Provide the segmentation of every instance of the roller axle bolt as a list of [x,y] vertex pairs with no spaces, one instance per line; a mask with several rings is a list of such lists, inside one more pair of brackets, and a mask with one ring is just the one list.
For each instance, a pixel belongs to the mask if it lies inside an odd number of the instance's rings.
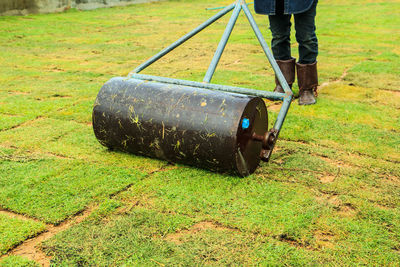
[[263,135],[259,135],[255,133],[253,133],[252,138],[253,140],[258,141],[262,143],[262,150],[260,156],[263,161],[267,161],[269,160],[269,156],[272,150],[277,137],[277,133],[275,129],[271,129],[271,130],[267,132]]
[[263,135],[259,135],[255,133],[253,133],[252,138],[256,141],[262,142],[262,145],[263,149],[270,149],[273,145],[275,141],[276,136],[274,131],[268,131]]
[[263,135],[259,135],[255,133],[254,132],[252,136],[253,140],[258,141],[262,143],[262,147],[265,149],[269,148],[270,144],[272,144],[271,141],[273,142],[273,139],[271,139],[269,132],[267,132]]

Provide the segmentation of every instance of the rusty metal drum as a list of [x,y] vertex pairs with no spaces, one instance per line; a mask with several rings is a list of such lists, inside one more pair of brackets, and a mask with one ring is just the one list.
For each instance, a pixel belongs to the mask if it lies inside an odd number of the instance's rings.
[[96,99],[92,115],[94,134],[101,144],[111,149],[116,149],[136,154],[194,166],[220,172],[234,173],[241,176],[246,176],[254,172],[259,164],[262,147],[262,143],[253,139],[255,135],[264,135],[268,129],[268,121],[267,110],[264,102],[261,98],[239,94],[216,91],[193,87],[169,84],[117,77],[110,80],[102,87]]

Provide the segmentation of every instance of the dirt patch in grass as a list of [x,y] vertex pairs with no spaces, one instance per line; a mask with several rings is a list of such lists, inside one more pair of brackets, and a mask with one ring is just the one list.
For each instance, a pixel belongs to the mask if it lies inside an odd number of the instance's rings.
[[53,72],[64,72],[65,70],[57,66],[51,66],[47,68],[46,67],[46,71]]
[[[1,115],[9,117],[16,117],[20,116],[20,115],[8,113],[2,113]],[[2,104],[1,102],[0,104]]]
[[8,91],[9,94],[16,95],[29,95],[30,93],[29,92],[17,91]]
[[343,203],[343,202],[339,197],[339,195],[334,195],[323,193],[321,194],[323,195],[316,197],[317,202],[322,203],[320,204],[326,203],[333,206],[334,210],[336,210],[338,215],[342,217],[351,217],[356,215],[357,213],[357,209],[350,203]]
[[334,243],[335,238],[334,234],[328,231],[318,230],[313,235],[315,241],[313,243],[309,243],[306,241],[302,242],[286,234],[282,234],[276,237],[275,238],[280,241],[288,244],[293,247],[304,249],[312,251],[318,251],[326,248],[331,249],[335,247]]
[[341,161],[333,159],[332,159],[328,157],[320,155],[317,155],[313,154],[313,156],[317,156],[318,157],[322,160],[338,168],[352,168],[356,167],[349,164],[344,162],[345,161]]
[[323,176],[319,177],[319,179],[323,184],[330,183],[334,182],[336,178],[336,176],[328,175],[327,176]]
[[328,203],[336,207],[339,207],[342,203],[338,196],[339,195],[335,195],[325,194],[325,193],[320,196],[316,197],[316,198],[319,203]]
[[74,159],[76,158],[66,156],[58,153],[47,152],[43,154],[50,156],[51,157],[55,157],[61,159]]
[[287,243],[291,245],[292,246],[300,248],[308,248],[306,247],[310,244],[303,244],[298,241],[295,239],[291,237],[286,234],[282,234],[276,237],[279,241]]
[[[48,152],[33,152],[29,150],[25,150],[26,153],[22,154],[15,154],[7,155],[3,153],[0,150],[0,159],[2,160],[20,162],[26,162],[30,161],[41,160],[47,157],[53,158],[66,159],[75,159],[75,158],[60,154],[56,153]],[[21,148],[15,146],[9,145],[3,145],[5,146],[0,146],[2,148],[7,148],[11,149],[22,150]]]
[[[32,154],[26,155],[20,155],[16,154],[8,155],[1,152],[0,153],[0,160],[5,161],[22,162],[26,162],[40,160],[41,158],[36,155]],[[14,148],[15,150],[15,147]]]
[[356,215],[357,214],[357,210],[352,204],[348,203],[343,203],[341,199],[340,200],[339,195],[332,195],[323,193],[321,196],[316,197],[316,200],[320,203],[326,203],[333,206],[334,210],[336,210],[338,215],[342,217],[351,217]]
[[227,227],[222,225],[221,224],[209,221],[204,221],[197,223],[188,229],[169,234],[165,236],[165,240],[169,241],[176,244],[180,244],[184,243],[184,241],[185,237],[195,235],[200,232],[209,230],[218,231],[228,231],[232,232],[235,231],[239,231],[238,229],[232,228]]
[[383,181],[386,183],[390,184],[394,184],[395,185],[400,186],[400,177],[398,176],[389,175],[385,175],[385,177]]
[[354,206],[348,203],[347,203],[345,204],[340,206],[340,208],[338,212],[339,215],[343,217],[351,217],[355,215],[356,215],[357,211]]
[[269,106],[268,107],[267,109],[270,111],[278,112],[281,108],[282,104],[280,103],[275,103]]
[[379,90],[381,90],[392,93],[395,95],[400,97],[400,90],[391,89],[379,88]]
[[315,241],[318,249],[322,249],[326,248],[333,249],[334,247],[334,236],[332,233],[324,231],[316,231],[314,235]]

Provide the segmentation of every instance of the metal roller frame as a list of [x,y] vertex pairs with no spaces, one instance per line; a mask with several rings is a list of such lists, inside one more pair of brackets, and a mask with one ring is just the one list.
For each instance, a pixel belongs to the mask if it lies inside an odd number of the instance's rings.
[[[140,65],[128,74],[128,78],[133,78],[141,80],[154,81],[163,83],[197,87],[202,88],[243,94],[256,96],[272,100],[284,101],[273,126],[265,136],[256,138],[263,143],[263,149],[261,157],[263,161],[268,161],[280,132],[293,98],[293,93],[284,77],[273,56],[264,38],[251,13],[245,0],[237,0],[233,3],[226,7],[172,44],[161,51]],[[219,61],[235,24],[239,15],[242,10],[243,10],[257,38],[285,93],[280,93],[250,89],[246,88],[214,84],[210,83]],[[138,74],[143,70],[170,52],[222,17],[233,10],[233,12],[206,73],[203,82],[198,82],[148,75]]]

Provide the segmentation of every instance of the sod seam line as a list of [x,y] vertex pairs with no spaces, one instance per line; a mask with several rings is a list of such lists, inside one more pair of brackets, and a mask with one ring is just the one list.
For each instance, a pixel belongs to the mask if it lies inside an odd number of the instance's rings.
[[42,223],[46,225],[47,226],[52,226],[52,224],[49,224],[42,221],[34,217],[31,217],[31,216],[16,212],[13,211],[7,208],[5,208],[0,205],[0,214],[3,214],[8,216],[12,218],[15,218],[23,220],[31,220],[33,221]]
[[26,124],[34,123],[36,121],[42,118],[44,118],[44,116],[40,115],[30,120],[25,121],[19,124],[12,126],[8,128],[2,129],[1,128],[0,133],[3,132],[4,132],[15,129],[22,127]]
[[322,83],[319,87],[318,85],[318,90],[320,90],[332,84],[343,82],[346,77],[348,73],[348,71],[357,65],[359,64],[356,64],[351,67],[345,68],[344,71],[340,77],[331,81],[329,81]]
[[[147,178],[156,173],[164,171],[168,171],[168,170],[176,168],[176,165],[172,165],[168,162],[164,164],[164,165],[157,169],[150,172],[144,176],[141,180],[147,179]],[[135,183],[130,183],[123,188],[115,192],[110,194],[109,197],[111,199],[117,196],[117,195],[130,189]],[[169,166],[171,166],[171,168],[166,168]]]

